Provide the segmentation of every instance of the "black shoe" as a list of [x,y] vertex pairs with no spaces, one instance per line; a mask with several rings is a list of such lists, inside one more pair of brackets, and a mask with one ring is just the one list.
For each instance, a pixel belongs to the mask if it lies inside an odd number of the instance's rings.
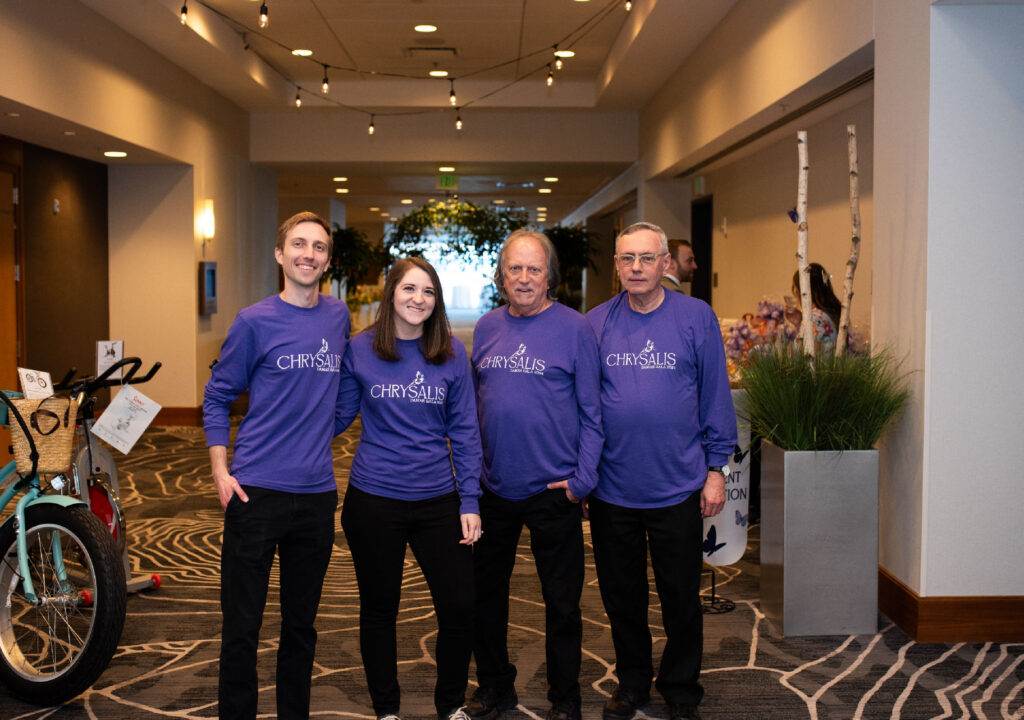
[[604,720],[630,720],[637,711],[650,700],[649,692],[633,688],[619,686],[613,695],[604,706],[603,715]]
[[686,705],[676,705],[672,704],[670,707],[670,720],[701,720],[701,716],[698,711],[696,706]]
[[510,688],[500,691],[492,687],[478,687],[463,709],[473,720],[494,720],[503,712],[518,706],[518,698],[514,688]]
[[581,710],[579,702],[575,700],[570,700],[553,704],[546,716],[546,720],[581,720]]

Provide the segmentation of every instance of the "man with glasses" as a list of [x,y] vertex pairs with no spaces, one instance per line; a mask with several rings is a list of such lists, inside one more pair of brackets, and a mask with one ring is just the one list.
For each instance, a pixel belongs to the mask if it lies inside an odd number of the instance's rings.
[[579,720],[582,625],[580,603],[584,574],[581,502],[597,483],[597,468],[602,442],[599,391],[600,370],[595,337],[584,316],[554,300],[560,276],[554,248],[545,234],[520,229],[509,236],[499,252],[493,281],[507,304],[483,316],[476,325],[471,360],[477,391],[484,459],[480,511],[484,533],[473,549],[476,591],[475,654],[479,686],[465,709],[476,720],[491,720],[519,703],[515,689],[516,667],[510,662],[507,643],[511,578],[522,528],[527,526],[545,604],[546,622],[546,668],[550,703],[547,720]]
[[653,673],[652,640],[648,624],[647,552],[649,547],[667,637],[655,686],[668,704],[672,719],[699,718],[697,707],[704,693],[699,681],[702,650],[702,615],[699,595],[702,564],[703,517],[718,515],[725,502],[725,478],[737,434],[719,324],[711,308],[701,300],[666,290],[659,282],[669,262],[666,234],[656,225],[643,222],[627,226],[617,237],[615,263],[624,291],[586,315],[597,335],[601,362],[601,400],[605,442],[599,467],[599,481],[589,501],[592,540],[601,595],[611,625],[619,686],[603,710],[604,720],[629,720],[649,699]]

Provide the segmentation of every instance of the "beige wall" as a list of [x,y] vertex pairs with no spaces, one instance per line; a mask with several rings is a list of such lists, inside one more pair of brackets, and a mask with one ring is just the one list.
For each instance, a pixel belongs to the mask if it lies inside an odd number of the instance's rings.
[[[705,191],[713,197],[713,227],[714,269],[719,275],[719,286],[713,290],[713,306],[720,318],[737,318],[756,309],[757,303],[767,295],[778,299],[791,294],[791,283],[796,264],[797,237],[796,226],[785,213],[796,206],[798,161],[795,132],[765,148],[705,175]],[[861,257],[855,278],[852,320],[866,334],[871,321],[873,131],[872,103],[869,99],[807,127],[809,164],[808,216],[810,261],[822,264],[831,274],[836,295],[841,295],[846,264],[850,251],[851,223],[846,125],[853,124],[857,127],[862,227]]]

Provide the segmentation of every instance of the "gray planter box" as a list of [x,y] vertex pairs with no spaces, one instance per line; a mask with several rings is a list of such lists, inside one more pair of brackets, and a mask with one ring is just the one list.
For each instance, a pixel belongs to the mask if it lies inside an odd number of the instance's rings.
[[760,590],[762,611],[784,636],[871,634],[877,633],[878,594],[878,450],[833,452],[785,451],[765,442],[762,453],[761,564]]

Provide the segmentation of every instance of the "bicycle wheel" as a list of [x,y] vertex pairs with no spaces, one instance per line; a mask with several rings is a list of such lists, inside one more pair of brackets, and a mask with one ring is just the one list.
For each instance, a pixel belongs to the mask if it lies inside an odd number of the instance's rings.
[[[91,686],[107,667],[120,639],[126,613],[126,583],[124,569],[112,538],[94,515],[82,506],[68,508],[43,503],[26,509],[25,519],[29,572],[39,604],[35,606],[25,598],[19,566],[13,522],[5,525],[0,537],[0,677],[14,694],[30,702],[48,705],[60,704]],[[65,578],[60,577],[54,542],[59,544]]]

